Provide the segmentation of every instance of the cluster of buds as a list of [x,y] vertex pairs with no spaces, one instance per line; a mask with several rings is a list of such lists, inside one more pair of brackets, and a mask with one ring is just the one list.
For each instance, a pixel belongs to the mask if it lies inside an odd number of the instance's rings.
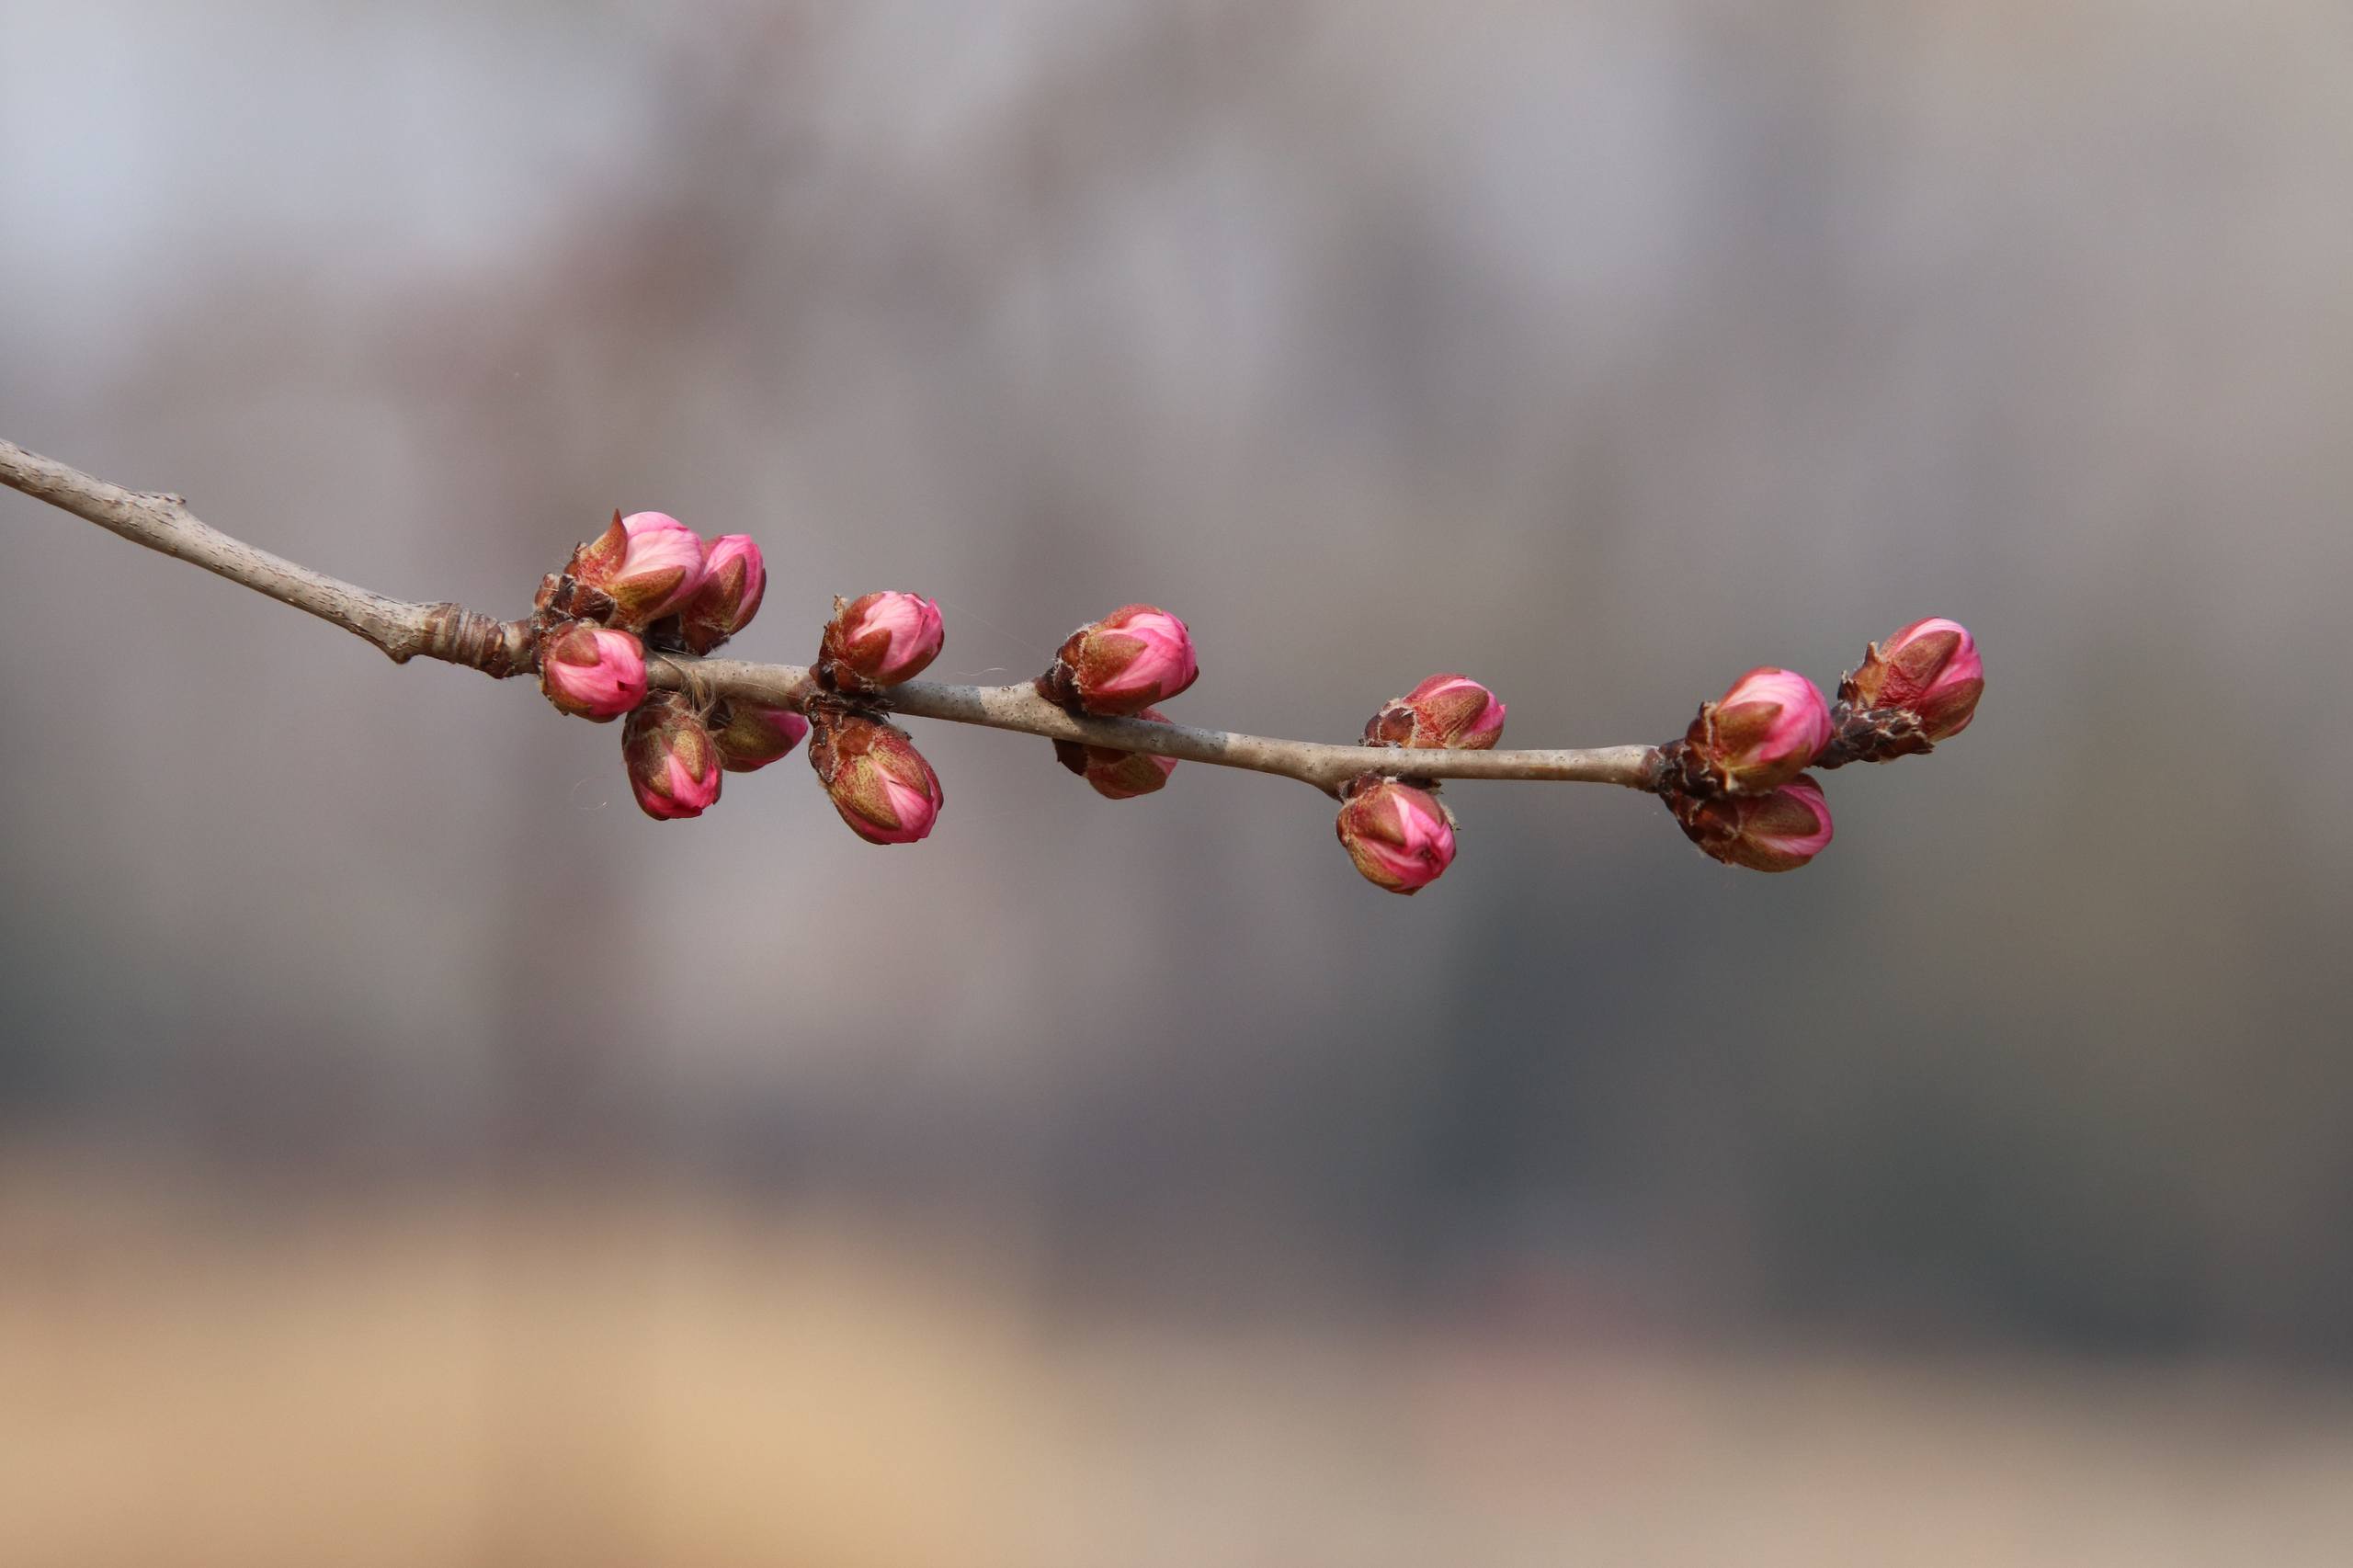
[[[1436,880],[1452,862],[1456,850],[1454,814],[1438,798],[1437,781],[1414,775],[1408,759],[1401,756],[1396,771],[1364,774],[1344,788],[1336,835],[1362,876],[1387,891],[1410,895]],[[1426,678],[1406,694],[1385,702],[1363,726],[1363,744],[1404,752],[1454,749],[1488,750],[1499,744],[1507,709],[1490,688],[1463,674],[1439,674]]]
[[[1162,724],[1172,722],[1153,704],[1181,693],[1198,679],[1199,667],[1188,629],[1176,616],[1151,605],[1131,604],[1076,630],[1063,643],[1051,666],[1034,682],[1039,693],[1075,715],[1135,719]],[[1160,790],[1176,766],[1175,758],[1058,739],[1052,743],[1057,760],[1108,800],[1128,800]]]
[[[887,714],[892,690],[931,666],[945,644],[938,604],[911,592],[881,592],[834,601],[802,710],[650,688],[648,654],[705,657],[756,615],[767,586],[760,550],[745,535],[705,540],[665,513],[620,515],[543,582],[536,602],[537,663],[542,691],[560,710],[602,723],[623,718],[622,748],[633,795],[653,818],[695,818],[718,801],[724,773],[756,770],[787,756],[806,738],[812,767],[845,824],[872,844],[915,843],[931,833],[945,798],[937,773]],[[1699,711],[1679,739],[1657,749],[1643,776],[1695,845],[1718,861],[1769,872],[1802,867],[1830,844],[1834,827],[1822,787],[1807,771],[1918,754],[1969,726],[1984,688],[1983,666],[1969,631],[1952,620],[1930,618],[1874,644],[1839,684],[1835,705],[1802,674],[1772,666],[1752,669]],[[1457,818],[1439,796],[1438,777],[1464,767],[1418,754],[1491,750],[1500,743],[1507,710],[1491,688],[1465,675],[1436,674],[1381,706],[1362,728],[1362,744],[1390,757],[1342,785],[1336,835],[1358,870],[1376,886],[1408,896],[1435,881],[1456,858]],[[1156,606],[1131,603],[1072,632],[1035,689],[1074,717],[1172,725],[1158,707],[1196,681],[1199,668],[1186,622]],[[1095,740],[1054,739],[1056,759],[1108,800],[1129,800],[1162,790],[1176,766],[1174,757],[1099,744]]]
[[707,540],[665,513],[616,514],[603,534],[574,548],[562,571],[544,578],[534,604],[538,665],[542,692],[559,710],[600,722],[623,717],[622,755],[633,794],[647,814],[662,821],[696,817],[718,800],[722,771],[757,768],[788,754],[808,730],[803,719],[787,710],[733,701],[700,707],[681,693],[649,690],[647,653],[708,655],[751,621],[760,607],[767,585],[762,552],[747,535],[727,535]]
[[1841,680],[1835,708],[1810,679],[1789,670],[1762,666],[1739,678],[1718,700],[1703,705],[1681,739],[1661,749],[1655,786],[1685,834],[1708,855],[1725,863],[1769,872],[1803,867],[1832,841],[1833,823],[1823,790],[1806,768],[1830,769],[1856,761],[1882,762],[1922,752],[1969,725],[1983,690],[1983,667],[1969,632],[1957,622],[1933,618],[1908,625],[1882,644],[1870,644],[1862,665]]
[[938,777],[903,732],[886,722],[873,704],[931,664],[944,646],[944,627],[937,602],[897,591],[837,600],[822,637],[816,677],[825,693],[802,712],[733,698],[713,701],[674,690],[649,690],[648,653],[708,656],[754,619],[766,594],[765,564],[757,544],[743,534],[705,540],[667,514],[647,512],[615,517],[602,535],[575,548],[562,571],[542,579],[534,620],[541,688],[560,710],[602,722],[623,717],[622,751],[632,792],[643,812],[659,821],[697,817],[719,800],[724,773],[753,771],[781,759],[809,737],[811,763],[843,820],[870,843],[912,843],[929,834],[943,799]]

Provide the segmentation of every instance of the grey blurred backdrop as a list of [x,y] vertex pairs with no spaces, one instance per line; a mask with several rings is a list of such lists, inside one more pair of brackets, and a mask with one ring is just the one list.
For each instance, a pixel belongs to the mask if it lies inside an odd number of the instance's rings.
[[1522,745],[1659,740],[1747,665],[1786,663],[1829,686],[1871,638],[1933,613],[1973,627],[1990,671],[1976,726],[1930,760],[1833,777],[1838,842],[1802,874],[1759,878],[1700,859],[1652,801],[1596,788],[1460,785],[1461,859],[1411,902],[1362,885],[1332,839],[1329,803],[1289,782],[1187,766],[1157,799],[1100,802],[1029,739],[923,725],[949,803],[931,843],[878,853],[842,829],[796,756],[686,825],[637,814],[608,730],[559,719],[524,687],[383,659],[308,619],[2,493],[0,1107],[20,1269],[108,1258],[104,1224],[42,1227],[95,1183],[234,1193],[183,1235],[426,1190],[494,1209],[515,1193],[676,1194],[664,1214],[841,1212],[972,1250],[1023,1324],[1271,1323],[1310,1346],[1352,1324],[1510,1324],[1548,1355],[1614,1337],[2083,1366],[2225,1364],[2327,1375],[2353,1347],[2353,1062],[2346,1028],[2353,746],[2340,674],[2353,478],[2353,14],[2325,0],[1177,4],[26,4],[0,7],[0,434],[126,483],[183,492],[208,521],[357,583],[506,612],[617,505],[760,540],[772,582],[743,656],[805,660],[833,593],[909,586],[944,605],[947,679],[1027,676],[1074,623],[1136,597],[1188,618],[1205,671],[1178,718],[1328,739],[1428,672],[1464,669],[1499,687]]

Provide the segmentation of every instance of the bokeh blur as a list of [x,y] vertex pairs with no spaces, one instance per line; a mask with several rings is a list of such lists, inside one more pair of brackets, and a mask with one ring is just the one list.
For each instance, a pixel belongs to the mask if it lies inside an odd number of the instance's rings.
[[464,671],[404,668],[307,618],[0,491],[0,1563],[1063,1566],[1066,1565],[2325,1563],[2353,1559],[2352,733],[2340,671],[2353,553],[2353,14],[2333,0],[902,0],[631,6],[531,0],[0,0],[0,436],[193,506],[246,540],[385,592],[507,612],[618,505],[759,539],[773,581],[744,656],[806,660],[833,594],[905,586],[942,601],[948,679],[1026,677],[1074,623],[1136,597],[1186,615],[1203,655],[1182,720],[1331,740],[1429,672],[1465,669],[1501,689],[1521,745],[1657,741],[1752,664],[1836,678],[1871,638],[1931,613],[1970,623],[1990,666],[1978,722],[1932,758],[1832,777],[1838,843],[1803,873],[1764,878],[1702,860],[1654,801],[1610,789],[1461,784],[1461,858],[1410,902],[1359,881],[1312,790],[1192,765],[1151,800],[1101,802],[1030,739],[921,724],[949,803],[931,843],[882,853],[845,832],[796,757],[685,825],[639,816],[605,729]]

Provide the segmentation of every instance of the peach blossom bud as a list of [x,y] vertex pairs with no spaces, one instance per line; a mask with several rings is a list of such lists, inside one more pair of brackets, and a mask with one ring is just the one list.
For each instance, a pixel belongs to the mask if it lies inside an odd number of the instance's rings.
[[1703,801],[1669,799],[1686,835],[1708,855],[1724,863],[1768,872],[1794,869],[1806,864],[1832,842],[1832,820],[1821,787],[1810,777],[1802,777],[1760,796],[1721,796]]
[[945,798],[937,775],[903,730],[865,714],[821,708],[813,711],[809,756],[812,765],[844,822],[868,842],[886,845],[915,842],[930,834]]
[[1764,794],[1804,771],[1831,738],[1833,726],[1826,699],[1807,677],[1784,669],[1759,667],[1745,674],[1716,702],[1704,707],[1688,738],[1702,759],[1712,765],[1725,787],[1737,793]]
[[623,754],[631,786],[639,804],[649,816],[663,820],[697,817],[720,798],[722,776],[720,758],[710,733],[689,702],[676,692],[655,692],[625,721],[622,735]]
[[1430,791],[1391,779],[1381,779],[1352,790],[1343,805],[1336,822],[1338,838],[1363,876],[1387,891],[1410,895],[1436,880],[1449,865],[1457,850],[1451,815]]
[[1969,631],[1951,619],[1930,618],[1907,625],[1884,642],[1871,644],[1861,665],[1841,683],[1840,699],[1860,709],[1894,709],[1916,714],[1927,741],[1941,741],[1965,729],[1972,719],[1984,687],[1982,662]]
[[809,732],[808,722],[791,710],[731,699],[715,713],[711,733],[723,768],[739,772],[754,771],[787,756]]
[[563,711],[600,722],[608,722],[637,708],[647,696],[647,676],[642,647],[634,634],[574,620],[562,623],[542,637],[539,654],[541,689],[551,703]]
[[1112,613],[1078,636],[1080,645],[1072,662],[1080,701],[1095,711],[1138,713],[1152,703],[1170,699],[1185,690],[1198,678],[1198,664],[1187,626],[1174,615],[1149,606],[1127,606]]
[[689,652],[708,655],[750,622],[758,610],[765,590],[765,567],[760,549],[747,535],[725,535],[710,541],[704,555],[705,574],[700,585],[679,610],[682,639]]
[[1507,709],[1489,689],[1466,676],[1448,674],[1430,676],[1404,697],[1392,699],[1366,724],[1363,738],[1366,744],[1390,744],[1415,749],[1449,748],[1489,749],[1498,744]]
[[822,681],[836,689],[852,692],[870,691],[902,684],[929,665],[941,651],[945,627],[938,605],[911,592],[868,593],[847,602],[835,597],[834,616],[824,631],[817,669]]
[[705,574],[705,552],[702,539],[669,515],[648,512],[622,517],[618,512],[604,534],[574,553],[569,574],[612,601],[612,624],[638,629],[672,612],[698,592]]
[[[1098,793],[1111,800],[1123,800],[1154,792],[1163,788],[1176,764],[1174,758],[1057,740],[1053,744],[1057,759],[1071,771],[1086,778]],[[1146,709],[1138,718],[1156,722],[1168,722],[1165,715],[1154,709]]]

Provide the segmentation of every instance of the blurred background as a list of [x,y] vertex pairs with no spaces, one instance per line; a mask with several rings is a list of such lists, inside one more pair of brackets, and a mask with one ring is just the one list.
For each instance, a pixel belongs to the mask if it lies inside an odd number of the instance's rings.
[[1830,686],[1872,638],[1931,613],[1968,622],[1990,665],[1977,724],[1932,759],[1831,777],[1838,843],[1802,875],[1757,877],[1701,859],[1653,801],[1605,789],[1459,784],[1461,858],[1410,903],[1361,883],[1333,840],[1330,802],[1289,782],[1188,765],[1152,800],[1102,802],[1028,738],[919,725],[949,801],[932,842],[881,854],[845,832],[796,757],[682,825],[635,812],[608,729],[560,720],[527,688],[381,656],[288,609],[0,492],[0,1559],[11,1563],[1108,1565],[2343,1562],[2353,1548],[2353,1059],[2347,1021],[2353,733],[2339,681],[2353,494],[2353,14],[2327,0],[1028,0],[846,5],[0,1],[0,433],[358,584],[507,613],[618,505],[759,539],[773,578],[743,657],[806,660],[833,594],[905,586],[943,602],[949,680],[1025,678],[1074,624],[1137,597],[1188,617],[1205,668],[1179,719],[1331,740],[1429,672],[1465,669],[1501,689],[1521,745],[1659,741],[1746,666],[1784,663]]

